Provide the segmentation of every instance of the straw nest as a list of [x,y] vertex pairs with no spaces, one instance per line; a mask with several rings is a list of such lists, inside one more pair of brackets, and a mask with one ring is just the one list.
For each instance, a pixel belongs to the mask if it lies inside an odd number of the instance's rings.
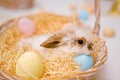
[[[95,47],[94,51],[92,54],[92,56],[94,60],[94,65],[90,70],[83,72],[80,70],[79,66],[77,66],[71,55],[68,53],[63,52],[65,51],[59,51],[57,52],[51,51],[51,53],[47,58],[42,55],[40,55],[42,58],[43,63],[45,67],[44,68],[44,73],[42,77],[38,80],[74,80],[80,79],[83,80],[88,76],[90,76],[96,73],[97,70],[103,65],[107,58],[107,50],[105,45],[105,41],[94,35],[92,36],[93,40]],[[18,41],[19,43],[20,38],[24,37],[26,36],[21,35],[16,26],[19,18],[8,21],[0,26],[0,74],[1,78],[7,79],[11,79],[11,78],[15,79],[19,79],[19,78],[15,73],[15,67],[17,59],[25,52],[28,51],[35,51],[39,53],[38,51],[33,49],[30,45],[16,45]],[[38,13],[38,14],[27,16],[29,18],[34,22],[37,28],[37,30],[34,35],[44,34],[48,33],[52,33],[55,31],[59,30],[64,24],[69,22],[73,22],[71,18],[69,17],[59,15],[48,13]]]

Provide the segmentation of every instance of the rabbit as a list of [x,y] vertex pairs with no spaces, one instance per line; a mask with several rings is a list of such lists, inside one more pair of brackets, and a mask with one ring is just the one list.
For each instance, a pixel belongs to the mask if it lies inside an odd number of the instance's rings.
[[97,7],[95,11],[96,18],[95,25],[92,31],[91,28],[86,25],[80,21],[80,20],[77,14],[77,10],[76,9],[72,10],[74,9],[71,9],[72,11],[74,23],[71,23],[65,24],[63,28],[57,32],[53,34],[46,40],[41,44],[40,45],[41,47],[48,48],[53,48],[57,50],[62,50],[67,52],[67,53],[71,52],[69,53],[74,53],[78,55],[81,54],[87,54],[87,55],[91,54],[94,49],[93,41],[91,37],[91,33],[95,34],[95,35],[99,36],[100,30],[100,5],[96,5],[99,4],[99,1],[95,0],[95,6]]
[[99,36],[100,26],[100,5],[96,5],[101,3],[98,2],[100,1],[95,0],[95,5],[97,8],[95,10],[96,19],[94,28],[93,29],[92,31],[91,28],[86,25],[80,21],[80,20],[77,13],[78,13],[76,8],[74,5],[74,9],[71,9],[73,16],[74,23],[71,23],[65,24],[63,28],[57,32],[53,34],[41,44],[40,43],[40,47],[48,48],[58,50],[62,50],[67,52],[67,53],[71,52],[69,53],[73,53],[77,55],[83,54],[87,54],[87,55],[91,54],[94,49],[93,41],[91,37],[91,33],[95,34],[95,35]]
[[91,30],[89,29],[90,30],[85,30],[89,28],[89,27],[84,26],[86,25],[80,25],[69,23],[67,24],[65,24],[62,29],[57,32],[56,32],[49,37],[47,38],[49,39],[45,40],[41,45],[40,43],[40,46],[48,49],[49,48],[51,49],[62,50],[68,53],[73,53],[77,55],[82,54],[90,54],[93,50],[94,47],[91,36],[91,32],[90,34]]

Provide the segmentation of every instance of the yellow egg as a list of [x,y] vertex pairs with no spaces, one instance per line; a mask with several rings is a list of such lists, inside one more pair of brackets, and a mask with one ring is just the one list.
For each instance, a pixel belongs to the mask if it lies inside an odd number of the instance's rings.
[[31,51],[27,51],[29,52],[25,52],[22,56],[21,55],[16,64],[16,75],[17,75],[25,80],[36,80],[40,78],[43,72],[43,65],[41,59],[41,57],[36,53]]

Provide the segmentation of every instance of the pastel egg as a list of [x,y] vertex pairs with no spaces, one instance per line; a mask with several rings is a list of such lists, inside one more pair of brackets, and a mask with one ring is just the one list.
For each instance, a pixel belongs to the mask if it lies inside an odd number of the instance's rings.
[[25,35],[31,35],[35,32],[36,28],[34,23],[32,22],[33,21],[27,18],[21,18],[18,22],[18,28],[21,33]]
[[36,53],[31,51],[27,51],[29,52],[26,52],[22,55],[20,57],[17,61],[16,64],[16,75],[26,80],[38,80],[41,76],[43,73],[43,65],[41,59],[41,57]]
[[93,14],[94,12],[94,6],[90,4],[86,4],[88,5],[85,5],[86,10],[90,13]]
[[89,15],[87,11],[85,10],[81,10],[79,14],[79,18],[84,21],[87,21],[89,17]]
[[103,35],[106,37],[114,37],[115,35],[115,30],[112,28],[105,28],[103,31]]
[[88,70],[89,69],[93,66],[94,63],[91,55],[87,55],[83,54],[82,55],[76,56],[74,59],[78,65],[79,65],[81,70],[84,71]]

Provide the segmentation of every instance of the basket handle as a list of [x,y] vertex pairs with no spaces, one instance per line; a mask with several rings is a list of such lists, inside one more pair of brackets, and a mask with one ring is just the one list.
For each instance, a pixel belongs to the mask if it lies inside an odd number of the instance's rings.
[[[100,0],[95,0],[95,14],[96,18],[95,23],[93,30],[93,33],[97,35],[99,35],[100,31],[100,19],[101,15],[100,8]],[[82,24],[82,23],[79,18],[78,15],[77,7],[74,5],[70,6],[70,7],[73,17],[74,23],[80,25],[78,24]]]
[[100,8],[100,0],[95,0],[95,13],[96,19],[95,24],[93,29],[93,33],[97,35],[99,35],[100,31],[100,19],[101,15]]

